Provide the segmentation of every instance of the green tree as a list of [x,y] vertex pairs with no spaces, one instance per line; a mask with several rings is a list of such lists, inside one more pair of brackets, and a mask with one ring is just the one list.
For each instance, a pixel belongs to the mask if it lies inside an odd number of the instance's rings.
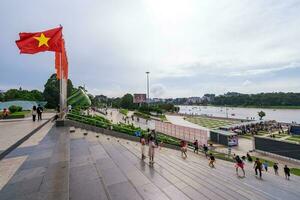
[[258,111],[258,115],[260,118],[261,121],[262,119],[262,118],[266,116],[266,113],[264,111],[260,111],[259,113]]
[[133,96],[130,94],[125,94],[121,99],[120,106],[121,108],[128,109],[133,109],[134,107],[133,100]]
[[[43,95],[46,102],[47,100],[47,105],[45,105],[49,108],[56,108],[59,104],[59,81],[56,77],[56,74],[52,74],[44,86],[44,90]],[[67,97],[71,96],[71,95],[74,90],[72,82],[69,78],[68,80],[67,89]]]
[[6,92],[5,93],[3,99],[4,97],[4,101],[16,100],[20,100],[37,101],[43,101],[43,97],[42,92],[41,92],[37,90],[27,91],[29,90],[22,90],[21,88],[19,89],[11,89]]

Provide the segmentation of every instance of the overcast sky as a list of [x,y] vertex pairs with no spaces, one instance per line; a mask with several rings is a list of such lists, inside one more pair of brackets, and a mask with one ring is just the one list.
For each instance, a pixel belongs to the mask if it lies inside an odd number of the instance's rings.
[[60,24],[64,27],[63,31],[69,58],[69,75],[75,86],[85,85],[89,92],[93,94],[104,94],[110,96],[118,96],[128,92],[133,93],[142,93],[146,91],[146,71],[150,71],[151,97],[177,97],[200,96],[206,93],[213,93],[220,94],[230,91],[246,93],[271,92],[300,92],[300,0],[221,0],[83,0],[56,0],[46,1],[28,0],[24,1],[16,0],[1,0],[0,5],[0,75],[0,90],[19,87],[43,90],[44,84],[48,78],[54,71],[54,52],[48,52],[31,55],[24,54],[20,55],[14,41],[18,39],[18,32],[31,32],[40,31],[56,27]]

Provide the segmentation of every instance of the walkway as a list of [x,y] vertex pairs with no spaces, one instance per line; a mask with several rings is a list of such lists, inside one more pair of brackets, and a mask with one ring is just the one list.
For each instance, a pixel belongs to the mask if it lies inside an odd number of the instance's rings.
[[[259,180],[254,176],[252,165],[246,163],[246,178],[240,178],[235,175],[233,163],[217,160],[216,169],[208,168],[208,162],[204,157],[188,152],[188,159],[182,159],[179,151],[168,149],[156,150],[156,155],[154,167],[148,166],[148,158],[144,161],[140,161],[140,147],[138,143],[79,129],[73,133],[69,133],[67,128],[52,127],[48,134],[34,147],[28,153],[28,157],[0,192],[0,200],[13,199],[55,199],[90,200],[99,199],[120,200],[151,199],[156,200],[173,199],[184,200],[193,199],[197,200],[201,199],[222,200],[228,199],[243,200],[253,199],[257,200],[272,199],[283,199],[296,200],[300,199],[300,193],[299,188],[300,178],[292,176],[290,181],[285,180],[282,176],[276,176],[269,172],[263,174],[263,180]],[[17,153],[13,151],[8,157],[17,157]],[[86,131],[88,135],[84,136]]]
[[192,123],[183,119],[185,118],[183,116],[173,115],[166,115],[167,120],[173,124],[187,127],[199,129],[209,130],[209,129],[196,124]]
[[32,131],[45,122],[55,114],[53,113],[45,113],[42,121],[39,121],[33,122],[31,118],[20,119],[10,120],[0,120],[0,153],[4,151],[19,140]]

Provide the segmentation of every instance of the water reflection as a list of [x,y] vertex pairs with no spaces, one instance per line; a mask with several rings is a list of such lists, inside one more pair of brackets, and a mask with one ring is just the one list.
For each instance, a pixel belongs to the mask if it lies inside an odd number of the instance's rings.
[[179,113],[185,114],[204,115],[218,117],[241,119],[252,119],[257,120],[259,119],[258,114],[258,112],[262,110],[266,113],[265,119],[271,120],[275,120],[279,122],[285,122],[289,123],[294,122],[300,123],[300,109],[276,109],[248,108],[226,107],[204,106],[180,106],[179,105],[180,109]]

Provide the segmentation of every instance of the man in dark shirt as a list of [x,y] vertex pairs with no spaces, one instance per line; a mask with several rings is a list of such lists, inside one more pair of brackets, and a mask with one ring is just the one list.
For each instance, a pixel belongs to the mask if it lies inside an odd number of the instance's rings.
[[39,104],[37,108],[38,120],[42,120],[42,115],[43,109]]
[[290,167],[289,169],[287,165],[285,165],[284,169],[285,177],[288,181],[289,180],[290,174]]
[[260,160],[258,159],[260,158],[256,158],[254,165],[255,173],[257,176],[258,174],[258,170],[259,172],[259,177],[262,178],[262,164]]

